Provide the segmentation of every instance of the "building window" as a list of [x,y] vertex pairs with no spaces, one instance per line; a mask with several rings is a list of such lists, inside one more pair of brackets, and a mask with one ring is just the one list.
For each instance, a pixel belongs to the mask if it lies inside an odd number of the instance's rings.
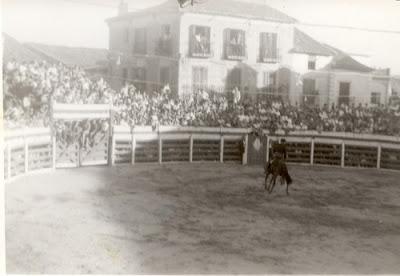
[[242,90],[242,78],[241,69],[239,68],[234,68],[228,72],[227,81],[227,88],[230,92],[231,91],[235,88],[237,88],[240,90]]
[[381,94],[382,93],[376,92],[372,92],[371,95],[371,104],[375,104],[379,105],[380,104]]
[[137,54],[146,54],[147,52],[147,45],[146,32],[146,28],[139,28],[135,29],[134,50],[134,53]]
[[190,55],[193,57],[208,57],[211,55],[210,46],[210,27],[202,26],[191,26],[190,29],[190,40],[189,38],[190,46]]
[[158,45],[157,45],[156,53],[162,56],[171,56],[172,54],[172,41],[171,34],[170,25],[162,25],[161,28],[161,34]]
[[123,31],[123,35],[124,39],[123,37],[125,43],[129,43],[129,28],[127,27],[126,28],[125,27]]
[[276,63],[278,60],[277,38],[277,33],[260,33],[260,61],[263,62]]
[[316,89],[316,83],[315,79],[304,79],[303,82],[303,99],[305,104],[310,105],[315,105],[318,99],[318,95],[319,95],[318,91]]
[[340,82],[339,91],[338,105],[340,106],[343,105],[349,105],[350,103],[350,83],[348,82]]
[[128,70],[127,68],[123,68],[122,71],[122,85],[125,85],[127,81],[128,75]]
[[263,92],[272,93],[275,91],[276,85],[276,72],[275,72],[265,71],[267,72],[263,72],[263,86],[262,90]]
[[225,47],[225,56],[227,59],[240,60],[244,58],[245,58],[245,32],[242,30],[230,29],[226,29],[224,33],[225,33],[224,43]]
[[308,69],[311,70],[315,70],[316,68],[316,56],[308,56]]
[[197,67],[193,67],[192,74],[192,81],[194,90],[196,91],[204,89],[207,89],[208,81],[208,69],[205,67],[199,67],[195,66]]
[[160,70],[160,84],[162,87],[170,83],[170,68],[168,67],[161,67]]
[[136,67],[132,68],[132,78],[133,84],[137,90],[141,91],[142,92],[146,91],[146,69],[142,67]]

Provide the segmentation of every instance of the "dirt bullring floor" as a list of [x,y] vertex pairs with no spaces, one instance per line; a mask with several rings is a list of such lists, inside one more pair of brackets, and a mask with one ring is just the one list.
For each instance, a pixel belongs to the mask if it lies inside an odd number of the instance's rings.
[[212,164],[183,164],[92,167],[57,171],[53,173],[30,175],[6,184],[6,248],[8,273],[148,273],[152,274],[185,273],[400,273],[400,172],[299,166],[289,166],[295,182],[291,188],[291,195],[286,197],[283,186],[277,186],[273,194],[269,196],[263,189],[263,168],[216,163]]

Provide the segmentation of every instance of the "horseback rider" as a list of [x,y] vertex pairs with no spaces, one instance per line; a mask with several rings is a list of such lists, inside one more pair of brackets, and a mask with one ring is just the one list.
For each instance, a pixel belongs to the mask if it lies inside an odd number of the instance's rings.
[[284,169],[284,173],[283,177],[284,177],[288,185],[292,183],[292,179],[289,174],[288,171],[287,167],[285,162],[288,156],[287,153],[286,144],[286,140],[282,138],[279,143],[277,143],[273,144],[272,148],[273,156],[273,160],[280,163],[283,167]]
[[284,162],[287,158],[286,141],[286,140],[282,138],[279,143],[275,143],[273,144],[272,149],[274,159],[284,160]]

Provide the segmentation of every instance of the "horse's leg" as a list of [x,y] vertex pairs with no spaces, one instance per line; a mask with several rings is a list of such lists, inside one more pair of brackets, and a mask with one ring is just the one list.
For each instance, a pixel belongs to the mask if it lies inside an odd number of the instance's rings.
[[286,181],[286,194],[289,195],[289,185]]
[[276,179],[277,177],[274,173],[271,179],[271,183],[270,186],[269,193],[273,193],[272,192],[276,183]]
[[268,179],[269,173],[266,173],[264,187],[266,191],[268,188],[268,181],[267,183]]

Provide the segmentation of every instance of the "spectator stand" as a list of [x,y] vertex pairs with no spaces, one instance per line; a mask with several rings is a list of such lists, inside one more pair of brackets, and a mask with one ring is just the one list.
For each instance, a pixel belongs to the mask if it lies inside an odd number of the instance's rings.
[[113,108],[111,104],[67,104],[53,103],[52,108],[51,121],[53,142],[54,146],[55,168],[75,167],[91,165],[103,165],[111,163],[112,135],[112,110]]

